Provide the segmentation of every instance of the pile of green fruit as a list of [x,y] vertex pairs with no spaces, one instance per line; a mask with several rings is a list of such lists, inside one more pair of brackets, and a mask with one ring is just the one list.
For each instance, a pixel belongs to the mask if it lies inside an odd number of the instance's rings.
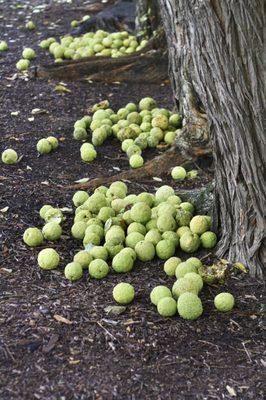
[[50,54],[54,57],[55,62],[61,62],[65,59],[77,60],[86,57],[97,56],[118,57],[127,55],[139,51],[145,47],[148,41],[143,39],[140,43],[135,35],[131,35],[126,31],[109,33],[103,30],[98,30],[95,32],[89,32],[79,37],[75,37],[68,35],[62,37],[58,43],[55,38],[49,38],[41,41],[39,45],[44,49],[49,49]]
[[22,53],[22,59],[19,60],[16,64],[16,68],[20,71],[24,71],[28,69],[30,65],[30,61],[34,59],[36,56],[36,54],[34,50],[30,48],[25,48]]
[[180,115],[172,112],[165,108],[158,108],[154,99],[149,96],[140,100],[139,104],[129,103],[115,112],[111,109],[108,100],[95,105],[92,109],[92,115],[87,115],[75,122],[73,134],[74,139],[81,141],[87,141],[91,133],[91,143],[85,143],[80,147],[82,161],[91,162],[96,158],[97,154],[95,147],[101,146],[108,137],[116,137],[121,143],[122,151],[126,153],[129,159],[129,163],[132,168],[139,168],[145,163],[141,153],[147,148],[152,148],[156,147],[162,142],[168,144],[172,144],[178,134],[182,121]]
[[[108,187],[100,186],[90,195],[85,191],[77,191],[72,198],[75,209],[75,214],[71,232],[73,238],[83,244],[83,250],[78,251],[71,262],[65,266],[65,277],[72,281],[80,279],[83,275],[84,269],[88,269],[90,278],[101,279],[107,276],[111,270],[117,273],[127,273],[132,270],[137,259],[143,262],[149,262],[156,257],[165,261],[164,270],[168,276],[175,276],[177,280],[172,287],[172,293],[168,288],[160,289],[154,289],[151,295],[152,303],[158,307],[158,312],[164,316],[170,316],[175,314],[173,304],[183,318],[194,319],[202,313],[202,307],[198,295],[203,286],[203,280],[199,273],[203,263],[197,258],[191,257],[185,262],[175,256],[176,250],[179,246],[186,253],[196,252],[200,246],[208,249],[215,247],[217,240],[215,233],[210,230],[211,221],[209,216],[201,215],[194,215],[194,207],[191,203],[183,202],[170,186],[162,186],[156,190],[155,194],[145,192],[138,194],[128,194],[128,186],[123,181],[116,181]],[[52,242],[59,240],[62,234],[62,229],[61,225],[65,219],[62,211],[49,205],[44,205],[40,210],[40,217],[46,222],[41,230],[35,227],[26,229],[23,236],[24,242],[29,246],[34,247],[42,245],[45,239]],[[56,268],[60,262],[60,256],[53,248],[49,247],[40,251],[38,258],[38,264],[42,269],[49,270]],[[133,300],[134,292],[129,284],[121,283],[120,288],[114,290],[114,299],[119,303],[127,304]],[[177,299],[188,311],[180,311],[183,307],[175,305]],[[165,297],[169,299],[162,302],[158,301]]]

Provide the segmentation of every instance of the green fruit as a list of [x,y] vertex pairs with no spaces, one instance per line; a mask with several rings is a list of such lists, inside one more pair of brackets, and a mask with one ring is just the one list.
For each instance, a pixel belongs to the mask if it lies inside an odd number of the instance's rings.
[[15,150],[11,149],[7,149],[3,151],[1,158],[3,163],[10,165],[15,164],[17,162],[18,158],[18,156]]
[[77,120],[74,125],[74,130],[78,129],[82,129],[86,130],[87,126],[86,121],[83,119],[79,119],[81,120]]
[[134,155],[141,155],[142,151],[141,151],[140,147],[134,144],[132,145],[130,145],[127,150],[126,153],[129,159]]
[[111,184],[106,194],[106,195],[111,197],[114,198],[121,198],[121,199],[125,198],[128,189],[126,184],[124,182],[120,181],[116,181]]
[[104,230],[102,226],[97,224],[92,224],[88,225],[87,223],[87,228],[85,234],[85,235],[90,233],[94,233],[100,237],[102,239],[104,236]]
[[198,291],[199,292],[197,283],[183,277],[182,277],[175,282],[172,288],[172,292],[175,299],[178,299],[179,296],[184,293],[189,292],[193,293],[197,295],[198,295]]
[[174,195],[174,190],[172,187],[165,185],[163,186],[162,186],[156,191],[155,196],[157,203],[158,204],[162,202],[168,201],[167,200],[170,196]]
[[109,271],[109,267],[107,263],[102,259],[94,259],[89,265],[89,275],[93,278],[97,279],[101,279],[108,275]]
[[137,110],[137,108],[136,104],[131,102],[132,103],[128,103],[125,107],[129,112],[133,112]]
[[139,203],[134,204],[132,208],[131,209],[131,218],[132,218],[134,222],[136,222],[144,224],[148,222],[151,218],[151,209],[146,203],[142,202],[137,202]]
[[91,162],[96,158],[97,154],[96,150],[95,150],[93,145],[90,143],[85,143],[80,147],[80,151],[81,159],[86,162]]
[[98,214],[98,218],[102,221],[105,222],[110,218],[115,216],[115,211],[110,207],[109,207],[106,206],[101,208]]
[[39,212],[40,217],[43,219],[45,218],[45,215],[47,211],[52,209],[54,208],[50,205],[45,205],[43,206],[42,206]]
[[176,278],[180,278],[184,277],[187,273],[192,272],[197,273],[197,269],[194,265],[190,264],[188,264],[185,262],[181,262],[177,267],[175,273]]
[[[125,224],[129,225],[134,222],[133,221],[133,219],[132,221],[130,210],[127,210],[127,211],[123,213],[123,220],[127,223]],[[125,204],[124,205],[125,207]]]
[[191,213],[193,216],[194,211],[194,207],[193,204],[192,204],[189,202],[183,202],[180,204],[180,208]]
[[182,119],[180,115],[178,114],[172,114],[169,119],[169,124],[175,127],[176,128],[177,128],[181,127]]
[[171,317],[175,315],[177,311],[177,305],[176,301],[172,298],[168,297],[165,297],[160,300],[157,305],[157,310],[160,315],[164,317]]
[[193,217],[190,222],[190,229],[192,232],[193,233],[200,235],[201,235],[209,229],[209,222],[207,218],[203,215],[197,215]]
[[81,191],[77,191],[72,198],[73,204],[74,202],[75,207],[78,207],[85,203],[86,200],[88,200],[89,196],[87,192],[85,191],[79,190]]
[[91,221],[91,214],[89,210],[85,209],[81,209],[81,208],[86,206],[82,205],[76,209],[76,213],[74,221],[74,223],[79,222],[87,222]]
[[25,59],[20,59],[16,64],[16,66],[17,70],[22,71],[24,71],[28,69],[30,64],[30,61]]
[[165,115],[161,114],[160,114],[156,116],[152,119],[152,126],[153,128],[157,127],[163,130],[166,130],[168,127],[168,119]]
[[154,230],[154,229],[158,231],[157,226],[157,220],[154,218],[151,219],[151,220],[147,222],[146,227],[146,229],[147,231]]
[[86,140],[88,135],[86,129],[79,127],[75,128],[75,129],[73,133],[73,136],[75,140],[82,141]]
[[181,259],[177,257],[170,257],[164,264],[164,270],[166,274],[166,275],[171,276],[175,276],[175,272],[177,267],[181,262]]
[[155,256],[155,250],[154,245],[150,242],[143,240],[137,243],[135,247],[135,251],[137,255],[138,259],[144,262],[152,260]]
[[75,28],[79,26],[79,21],[76,20],[72,20],[70,24],[72,28]]
[[6,41],[0,41],[0,52],[5,51],[9,50],[8,49],[8,45]]
[[194,320],[198,318],[202,314],[203,310],[202,304],[200,299],[196,294],[188,292],[181,294],[179,298],[178,297],[177,308],[178,312],[181,317],[188,320]]
[[38,263],[41,268],[47,270],[51,270],[57,268],[57,267],[59,264],[60,259],[58,253],[52,248],[47,248],[42,250],[41,250],[38,255]]
[[182,201],[181,201],[180,197],[175,195],[172,195],[168,197],[167,202],[175,206],[176,206],[180,205]]
[[88,268],[89,265],[93,259],[91,254],[89,252],[85,251],[78,251],[80,252],[76,253],[73,260],[78,263],[83,267],[81,268]]
[[88,232],[87,234],[86,232],[83,241],[83,245],[87,251],[87,246],[91,247],[91,245],[97,246],[100,245],[101,241],[101,238],[96,233],[92,232]]
[[157,210],[158,216],[164,216],[168,214],[169,215],[173,217],[175,217],[176,213],[176,210],[175,206],[167,202],[163,202],[158,205]]
[[189,281],[192,282],[197,288],[199,293],[202,290],[203,286],[203,282],[202,277],[198,274],[194,272],[189,272],[185,274],[184,278]]
[[186,264],[194,266],[197,270],[201,267],[202,267],[202,262],[196,257],[191,257],[186,260]]
[[105,237],[106,242],[110,240],[115,239],[119,241],[121,244],[125,239],[125,233],[123,229],[119,226],[117,225],[113,225],[115,226],[111,226],[109,230],[106,232]]
[[174,180],[182,180],[186,178],[186,172],[185,168],[184,168],[180,166],[177,166],[173,168],[171,172],[171,175]]
[[139,168],[143,166],[144,162],[144,160],[142,156],[138,154],[135,154],[130,157],[129,162],[130,166],[135,169],[135,168]]
[[40,139],[37,143],[36,147],[38,152],[41,154],[47,154],[51,152],[52,151],[52,147],[50,143],[47,139]]
[[163,260],[169,259],[171,257],[175,254],[175,245],[172,241],[166,240],[161,240],[156,246],[156,253],[159,258]]
[[235,301],[233,295],[224,291],[216,296],[214,300],[214,304],[217,310],[223,312],[227,312],[232,310],[234,306]]
[[165,231],[162,235],[162,237],[163,239],[172,241],[175,245],[176,248],[179,244],[179,238],[177,234],[175,233],[177,232],[169,231]]
[[211,248],[215,247],[215,246],[217,242],[217,237],[215,233],[210,231],[206,231],[200,236],[201,244],[203,248],[211,249]]
[[146,233],[146,230],[145,226],[140,223],[134,222],[130,224],[127,229],[127,233],[128,235],[133,232],[138,232],[143,235],[147,234]]
[[60,225],[58,223],[54,222],[50,222],[43,226],[42,232],[44,237],[44,238],[51,241],[55,241],[59,239],[60,239],[62,233],[62,229]]
[[127,119],[131,125],[132,123],[135,124],[140,125],[142,121],[142,117],[141,116],[138,112],[135,111],[131,112],[127,115]]
[[193,233],[189,230],[191,229],[187,226],[182,226],[178,228],[176,232],[179,238],[181,238],[182,235],[186,233]]
[[140,193],[137,197],[137,202],[142,202],[146,203],[149,207],[152,207],[154,202],[154,196],[152,194],[145,192]]
[[61,223],[63,220],[64,219],[63,214],[60,209],[51,207],[50,209],[49,207],[45,213],[44,218],[45,222],[56,222]]
[[106,198],[105,198],[104,194],[103,194],[99,192],[94,192],[96,193],[92,194],[86,202],[89,211],[96,214],[100,211],[101,208],[107,206]]
[[168,287],[161,285],[160,285],[153,288],[150,294],[150,299],[153,305],[157,306],[160,300],[164,298],[172,298],[172,294],[170,289]]
[[22,57],[25,59],[29,60],[33,60],[36,56],[36,54],[34,50],[30,48],[25,48],[22,53]]
[[135,294],[135,292],[134,288],[131,284],[127,283],[121,282],[114,287],[113,292],[113,297],[116,302],[120,304],[128,304],[132,302],[134,298]]
[[173,231],[176,229],[176,222],[174,218],[170,215],[166,214],[161,216],[157,219],[157,226],[160,232]]
[[83,275],[83,269],[81,265],[77,262],[72,262],[67,264],[64,270],[64,274],[67,280],[74,281],[81,279]]
[[111,206],[112,208],[117,214],[123,210],[124,210],[125,206],[124,200],[122,199],[115,199],[111,202]]
[[37,228],[29,228],[27,229],[26,229],[23,235],[23,240],[28,246],[33,247],[40,246],[43,242],[43,235],[41,231]]
[[138,232],[132,232],[126,237],[126,241],[125,242],[127,247],[129,247],[135,249],[136,244],[139,242],[144,240],[144,236]]
[[57,149],[59,145],[58,140],[57,138],[53,136],[51,136],[47,137],[47,139],[48,141],[52,147],[52,150],[56,150]]
[[150,242],[155,246],[156,246],[158,242],[162,240],[162,237],[158,229],[150,229],[145,236],[145,241]]
[[113,258],[124,248],[122,243],[118,240],[116,239],[112,239],[105,242],[104,246],[108,252],[109,257],[112,258]]
[[179,207],[177,210],[176,215],[176,220],[179,227],[182,226],[188,226],[192,217],[192,214],[190,212],[183,209]]
[[28,21],[25,26],[26,28],[26,29],[30,30],[34,30],[36,27],[36,26],[33,21]]
[[127,152],[128,148],[134,144],[134,143],[133,139],[127,139],[123,140],[121,148],[122,148],[122,151]]
[[102,246],[95,246],[90,250],[90,254],[93,258],[94,259],[100,259],[106,261],[108,258],[108,252],[106,248]]
[[180,239],[180,247],[184,252],[188,253],[192,253],[197,251],[200,245],[200,240],[198,234],[186,233],[182,235]]
[[134,265],[135,258],[132,253],[127,252],[128,248],[124,248],[116,255],[115,256],[112,261],[112,267],[116,272],[121,273],[125,273],[131,271]]
[[173,144],[176,138],[176,132],[170,131],[169,131],[165,133],[164,139],[165,143],[170,144],[170,145]]
[[147,97],[142,99],[141,99],[139,103],[139,109],[142,110],[151,110],[155,108],[156,106],[156,102],[153,98],[149,97]]

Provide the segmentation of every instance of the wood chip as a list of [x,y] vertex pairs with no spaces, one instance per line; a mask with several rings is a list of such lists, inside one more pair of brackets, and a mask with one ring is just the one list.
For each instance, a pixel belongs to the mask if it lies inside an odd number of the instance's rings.
[[56,321],[70,325],[74,323],[73,322],[66,318],[57,314],[56,313],[53,317]]

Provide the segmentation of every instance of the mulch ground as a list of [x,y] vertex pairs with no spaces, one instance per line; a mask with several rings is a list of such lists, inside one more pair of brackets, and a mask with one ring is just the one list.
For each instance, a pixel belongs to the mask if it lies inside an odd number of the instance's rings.
[[[117,109],[130,101],[136,101],[147,95],[153,96],[161,106],[173,107],[170,86],[113,84],[81,82],[67,83],[70,93],[62,94],[53,91],[58,82],[26,79],[16,76],[15,64],[25,46],[34,47],[39,53],[34,65],[52,60],[37,48],[37,43],[43,38],[68,32],[70,21],[83,15],[81,11],[75,13],[74,6],[83,2],[15,1],[0,1],[0,38],[9,41],[10,51],[0,55],[0,92],[1,100],[0,129],[0,150],[10,147],[14,148],[22,158],[16,166],[0,165],[0,241],[1,245],[0,264],[0,400],[25,399],[57,400],[62,399],[135,399],[264,399],[263,372],[265,366],[262,315],[263,284],[247,275],[236,274],[222,287],[206,287],[203,292],[204,315],[195,322],[188,322],[179,318],[162,319],[151,305],[149,299],[150,290],[158,284],[172,285],[174,279],[166,277],[162,269],[163,262],[155,261],[148,265],[139,263],[130,275],[123,276],[123,280],[133,283],[136,290],[136,300],[119,316],[110,316],[105,312],[106,306],[113,305],[111,293],[113,286],[121,280],[121,276],[112,274],[100,282],[89,280],[87,276],[77,283],[70,284],[63,278],[62,271],[65,263],[69,262],[78,246],[69,236],[69,222],[64,225],[64,239],[54,246],[59,251],[63,261],[58,271],[46,273],[37,268],[36,259],[39,249],[31,250],[24,245],[21,238],[26,226],[41,226],[37,211],[44,204],[70,208],[73,191],[59,187],[70,185],[80,178],[111,174],[128,167],[127,159],[114,141],[104,144],[96,161],[90,165],[82,163],[79,156],[79,144],[72,139],[72,129],[74,121],[85,114],[87,109],[102,99],[109,99],[113,108]],[[230,314],[215,313],[212,298],[223,289],[236,295],[236,307]],[[52,134],[60,138],[60,149],[47,156],[38,157],[35,147],[37,140]],[[152,179],[129,185],[131,191],[153,190],[160,184]],[[37,24],[36,32],[23,29],[26,18],[31,17]],[[209,170],[207,175],[203,172],[193,185],[202,186],[211,178]],[[44,111],[33,118],[32,111],[35,107]],[[146,159],[153,157],[159,151],[151,151],[145,154]],[[193,184],[186,183],[174,187],[178,190]],[[48,5],[39,13],[35,13],[39,5]],[[164,176],[163,183],[171,182],[170,177]]]

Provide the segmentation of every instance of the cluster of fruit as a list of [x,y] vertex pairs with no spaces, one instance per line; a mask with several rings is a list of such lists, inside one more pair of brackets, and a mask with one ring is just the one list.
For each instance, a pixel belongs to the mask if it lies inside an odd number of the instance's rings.
[[16,64],[16,66],[17,70],[22,71],[24,71],[28,69],[30,65],[30,61],[34,59],[36,56],[36,54],[34,50],[30,48],[25,48],[22,53],[22,59],[19,60]]
[[[182,120],[179,114],[176,114],[165,108],[157,108],[155,99],[147,97],[140,100],[139,104],[129,103],[124,107],[115,112],[111,109],[108,101],[104,101],[96,105],[92,108],[93,116],[87,115],[75,122],[73,134],[74,139],[81,141],[86,141],[89,135],[88,132],[91,131],[91,143],[86,143],[81,146],[81,157],[84,162],[91,162],[96,158],[97,154],[95,147],[101,146],[108,137],[116,137],[121,143],[122,151],[126,153],[129,159],[129,163],[132,168],[139,168],[144,164],[144,160],[142,156],[142,151],[148,148],[153,148],[157,146],[163,141],[167,144],[172,144],[178,134]],[[181,177],[186,177],[185,169]]]
[[139,43],[136,36],[130,34],[126,31],[109,33],[103,30],[98,30],[95,32],[90,32],[78,37],[74,37],[70,35],[63,36],[58,43],[53,37],[41,41],[39,45],[42,49],[49,49],[50,54],[54,56],[55,62],[61,62],[65,59],[77,60],[86,57],[96,56],[117,57],[124,56],[139,51],[145,47],[148,41],[144,39]]
[[[71,233],[74,239],[82,241],[84,249],[77,252],[72,262],[66,265],[64,273],[66,278],[72,281],[80,279],[83,275],[84,269],[88,269],[91,278],[100,279],[106,277],[111,270],[117,273],[126,273],[132,270],[137,259],[143,262],[149,262],[156,256],[160,259],[165,261],[164,270],[168,276],[174,276],[178,279],[173,286],[172,292],[175,299],[188,292],[197,296],[203,285],[201,274],[202,263],[198,258],[192,257],[184,262],[174,254],[179,245],[184,252],[191,253],[197,251],[199,247],[210,248],[215,246],[217,239],[215,233],[210,231],[210,217],[201,215],[193,216],[194,206],[188,202],[183,202],[170,186],[161,186],[154,194],[146,192],[138,194],[128,194],[128,187],[124,182],[118,181],[111,184],[110,187],[100,186],[90,195],[85,191],[77,191],[73,197],[73,203],[76,208],[74,222],[71,228]],[[46,222],[41,231],[37,228],[29,228],[24,232],[23,239],[26,244],[33,247],[41,245],[44,240],[55,241],[61,238],[62,231],[61,224],[65,218],[61,210],[45,204],[40,211],[40,217]],[[49,270],[58,267],[60,260],[59,254],[51,247],[41,250],[38,256],[38,263],[41,268]],[[128,302],[120,300],[118,295],[114,295],[115,300],[123,304]],[[158,310],[160,314],[165,315],[160,306]],[[107,260],[112,260],[110,267]],[[170,300],[164,300],[167,304]],[[188,319],[193,319],[193,315]]]

